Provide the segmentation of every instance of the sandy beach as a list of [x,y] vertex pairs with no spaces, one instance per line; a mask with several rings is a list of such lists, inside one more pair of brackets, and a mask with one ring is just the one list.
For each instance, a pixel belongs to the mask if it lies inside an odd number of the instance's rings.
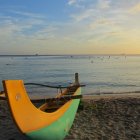
[[[65,140],[119,140],[139,140],[140,138],[140,120],[139,122],[140,114],[140,94],[129,95],[119,96],[86,96],[82,99],[80,108],[77,113],[72,127],[70,131],[68,136],[66,136]],[[7,107],[7,102],[3,100],[0,100],[0,140],[27,140],[27,138],[22,134],[19,131],[15,125],[11,117],[8,106]]]

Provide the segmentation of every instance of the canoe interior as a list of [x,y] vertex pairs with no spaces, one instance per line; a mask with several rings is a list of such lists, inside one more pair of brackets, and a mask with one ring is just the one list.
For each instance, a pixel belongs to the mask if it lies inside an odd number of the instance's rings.
[[71,86],[69,87],[65,90],[63,90],[65,91],[61,93],[55,98],[58,98],[54,101],[49,100],[51,101],[46,103],[45,103],[39,107],[40,110],[46,112],[50,113],[56,111],[57,110],[66,103],[69,101],[67,100],[60,101],[59,98],[60,97],[62,97],[63,95],[63,97],[67,95],[74,95],[74,94],[78,88],[79,87],[74,86]]

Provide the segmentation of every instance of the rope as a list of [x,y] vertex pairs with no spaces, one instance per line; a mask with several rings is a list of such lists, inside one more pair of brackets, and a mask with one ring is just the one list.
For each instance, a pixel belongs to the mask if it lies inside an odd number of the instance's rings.
[[[60,85],[56,86],[43,84],[35,83],[26,83],[23,85],[33,85],[46,87],[51,88],[55,88],[59,89],[64,88],[69,88],[71,86],[62,86]],[[86,85],[74,85],[71,87],[84,87]]]

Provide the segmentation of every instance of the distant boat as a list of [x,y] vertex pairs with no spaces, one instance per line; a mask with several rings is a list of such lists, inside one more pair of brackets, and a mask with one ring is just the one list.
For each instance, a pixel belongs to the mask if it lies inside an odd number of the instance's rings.
[[46,102],[38,108],[35,107],[30,100],[26,92],[23,81],[21,80],[4,80],[3,82],[4,90],[5,95],[6,93],[6,97],[8,100],[9,105],[12,115],[13,119],[14,119],[16,124],[20,131],[28,137],[33,140],[61,140],[65,138],[65,137],[68,133],[73,123],[81,97],[81,88],[77,79],[76,82],[72,85],[66,88],[67,89],[55,98],[51,99],[46,99]]

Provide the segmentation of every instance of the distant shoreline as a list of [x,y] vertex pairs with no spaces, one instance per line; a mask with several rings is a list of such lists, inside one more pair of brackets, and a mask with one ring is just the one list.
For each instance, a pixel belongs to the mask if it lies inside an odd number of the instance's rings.
[[31,57],[46,56],[140,56],[140,54],[45,54],[47,55],[39,54],[35,54],[33,55],[34,54],[29,55],[31,54],[27,55],[29,54],[25,55],[20,54],[20,55],[15,54],[11,55],[5,54],[4,55],[0,55],[0,57]]

